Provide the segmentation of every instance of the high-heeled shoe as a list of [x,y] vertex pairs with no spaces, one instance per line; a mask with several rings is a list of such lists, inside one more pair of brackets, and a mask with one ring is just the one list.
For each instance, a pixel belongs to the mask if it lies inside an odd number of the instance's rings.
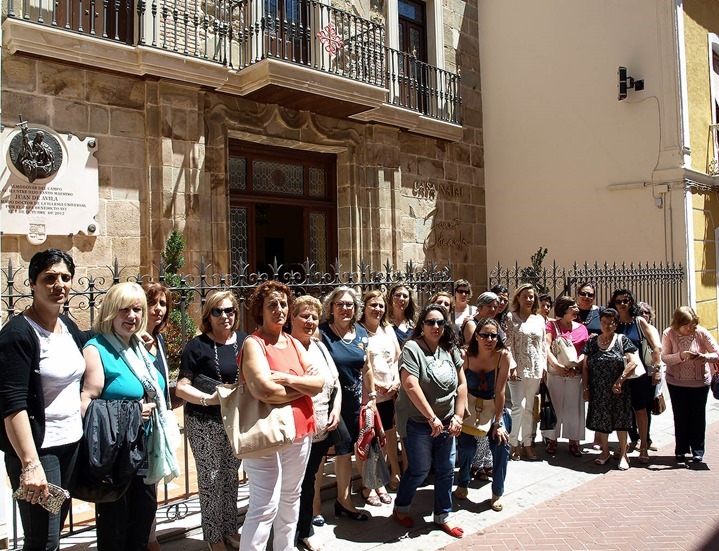
[[334,508],[335,518],[339,519],[343,513],[344,514],[347,515],[350,519],[358,521],[368,521],[369,517],[366,513],[360,512],[354,512],[347,509],[338,502],[340,501],[335,501]]

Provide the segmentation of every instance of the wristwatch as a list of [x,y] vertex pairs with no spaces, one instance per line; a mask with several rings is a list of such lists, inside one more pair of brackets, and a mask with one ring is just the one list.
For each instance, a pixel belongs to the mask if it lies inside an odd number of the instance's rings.
[[492,428],[503,428],[504,426],[502,421],[496,421],[492,423]]

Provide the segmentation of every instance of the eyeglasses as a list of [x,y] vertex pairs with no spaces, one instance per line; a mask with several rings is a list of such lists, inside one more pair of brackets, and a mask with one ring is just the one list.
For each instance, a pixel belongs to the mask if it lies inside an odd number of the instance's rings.
[[481,332],[476,334],[482,339],[489,340],[497,340],[498,338],[498,333]]
[[336,302],[335,305],[339,308],[349,309],[354,308],[355,305],[354,302]]
[[403,293],[395,293],[394,295],[393,293],[393,298],[400,299],[407,299],[409,298],[409,294]]
[[624,305],[629,304],[632,302],[632,299],[624,298],[626,299],[619,299],[615,300],[615,303],[620,305]]
[[466,289],[456,289],[455,292],[463,295],[468,295],[472,292]]
[[430,326],[434,326],[441,327],[445,325],[445,320],[443,319],[426,319],[422,321],[424,325],[429,327]]
[[579,291],[577,294],[582,297],[590,298],[594,298],[595,295],[596,294],[585,291]]
[[210,312],[213,317],[219,318],[224,314],[230,317],[236,315],[236,309],[233,307],[229,307],[225,308],[213,308]]

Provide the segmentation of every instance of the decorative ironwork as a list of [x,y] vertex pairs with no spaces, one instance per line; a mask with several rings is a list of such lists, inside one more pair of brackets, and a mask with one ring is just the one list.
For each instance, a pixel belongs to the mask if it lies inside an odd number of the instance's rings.
[[255,160],[252,164],[252,190],[256,192],[275,193],[298,195],[302,195],[304,192],[303,166],[291,164],[281,163],[259,160]]
[[341,37],[337,33],[335,26],[331,22],[315,35],[324,46],[325,51],[329,53],[330,56],[334,56],[345,44]]
[[326,170],[319,168],[309,167],[309,195],[315,197],[327,197],[327,174]]
[[602,305],[607,303],[615,289],[623,288],[631,290],[638,301],[648,302],[655,310],[656,314],[654,324],[660,331],[670,325],[673,311],[684,303],[683,283],[685,274],[681,264],[644,263],[630,264],[605,263],[601,266],[597,261],[593,265],[586,262],[582,265],[575,262],[569,269],[558,265],[554,262],[551,267],[534,268],[521,266],[516,262],[514,266],[502,267],[499,263],[491,270],[489,278],[490,286],[501,284],[511,289],[516,288],[520,283],[529,282],[542,289],[554,297],[564,294],[573,295],[578,285],[585,281],[592,281],[596,284],[595,304]]

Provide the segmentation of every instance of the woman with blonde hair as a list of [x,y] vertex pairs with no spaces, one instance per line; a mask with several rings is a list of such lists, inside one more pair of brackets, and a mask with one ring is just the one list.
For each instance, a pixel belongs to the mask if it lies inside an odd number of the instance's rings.
[[703,462],[705,447],[706,417],[706,403],[712,375],[716,373],[719,362],[719,345],[708,330],[699,325],[700,320],[692,308],[685,305],[676,309],[673,314],[671,326],[663,332],[661,360],[667,365],[666,380],[672,404],[675,429],[675,457],[678,462],[685,462],[685,454],[691,453],[693,462]]
[[226,434],[222,420],[216,386],[225,383],[234,383],[238,381],[237,360],[247,334],[239,331],[238,303],[231,291],[216,291],[208,296],[202,310],[200,328],[201,334],[190,340],[183,351],[176,395],[187,401],[184,410],[186,432],[196,462],[202,528],[204,538],[210,549],[223,550],[226,542],[234,548],[239,548],[237,510],[237,494],[239,486],[238,470],[241,462],[235,457]]
[[266,548],[269,537],[273,532],[273,550],[278,551],[294,551],[297,525],[299,517],[301,488],[316,427],[312,399],[325,386],[325,379],[311,363],[311,359],[301,342],[283,331],[292,307],[293,296],[288,286],[283,283],[270,280],[256,287],[250,299],[250,314],[259,327],[245,342],[240,361],[240,370],[250,392],[254,398],[267,404],[291,404],[294,418],[296,436],[292,444],[262,456],[244,459],[244,468],[249,478],[249,501],[240,544],[240,550],[258,550]]
[[[145,550],[156,511],[156,485],[162,478],[166,481],[179,474],[179,465],[175,456],[173,444],[163,437],[173,429],[178,436],[176,424],[171,428],[166,417],[165,381],[159,374],[140,337],[147,327],[148,311],[145,293],[138,283],[127,282],[113,286],[105,296],[94,325],[97,335],[88,341],[83,352],[87,366],[81,395],[83,416],[92,399],[115,400],[136,400],[142,403],[142,419],[147,423],[148,449],[157,453],[148,453],[148,468],[135,476],[126,492],[116,501],[96,504],[98,548],[104,550]],[[172,457],[163,473],[159,472],[157,461]]]
[[538,294],[532,284],[526,283],[517,287],[512,300],[512,311],[506,316],[507,328],[507,342],[514,360],[517,365],[515,373],[510,373],[509,385],[512,398],[512,429],[510,434],[511,454],[512,460],[520,460],[523,452],[527,459],[533,461],[538,459],[532,447],[533,408],[534,398],[538,391],[547,363],[545,337],[546,333],[544,318],[538,314],[539,308]]

